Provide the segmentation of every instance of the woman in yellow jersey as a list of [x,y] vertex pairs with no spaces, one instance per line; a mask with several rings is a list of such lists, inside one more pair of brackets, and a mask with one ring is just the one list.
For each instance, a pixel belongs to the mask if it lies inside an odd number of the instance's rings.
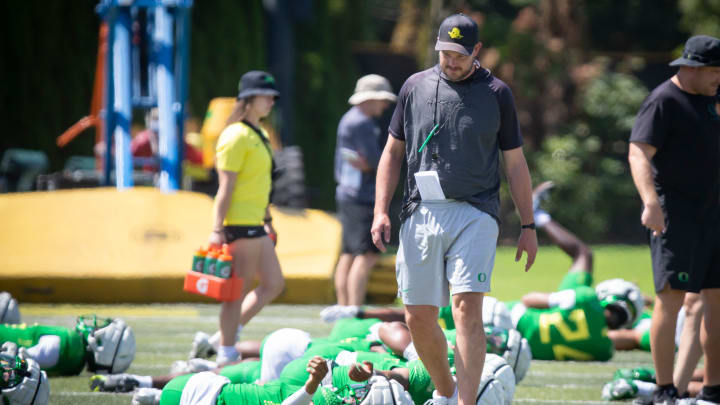
[[[226,363],[236,360],[238,356],[234,346],[240,329],[267,304],[279,295],[284,287],[284,280],[271,237],[275,236],[268,208],[271,189],[273,165],[268,135],[260,125],[260,121],[269,114],[279,93],[276,89],[273,76],[263,71],[249,71],[242,76],[236,104],[225,128],[219,138],[216,150],[216,166],[219,182],[219,186],[214,203],[212,232],[209,238],[209,244],[217,246],[228,242],[233,258],[233,269],[235,276],[245,279],[243,295],[238,300],[222,303],[220,314],[220,338],[217,363]],[[259,282],[255,289],[249,291],[256,276]]]

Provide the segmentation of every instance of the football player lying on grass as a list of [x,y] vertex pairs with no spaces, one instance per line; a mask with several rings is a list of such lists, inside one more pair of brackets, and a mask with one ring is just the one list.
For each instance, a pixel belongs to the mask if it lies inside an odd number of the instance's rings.
[[262,354],[259,361],[241,361],[223,368],[217,368],[217,364],[211,361],[199,358],[174,362],[169,375],[159,376],[142,376],[129,374],[99,375],[91,377],[91,386],[92,390],[128,392],[137,387],[142,388],[153,387],[162,389],[170,379],[180,375],[212,370],[228,377],[235,382],[257,382],[262,383],[277,379],[285,366],[292,360],[321,353],[325,356],[334,356],[343,351],[373,351],[385,353],[389,350],[401,356],[411,340],[406,325],[398,323],[384,323],[377,320],[348,320],[335,326],[328,337],[311,339],[308,332],[292,328],[282,328],[271,333],[260,342],[241,341],[249,348],[256,344],[261,347],[256,351]]
[[[696,369],[698,363],[703,354],[699,336],[702,320],[703,306],[699,294],[693,293],[686,293],[684,303],[678,318],[678,326],[676,330],[677,362],[674,372],[673,381],[681,399],[677,404],[688,403],[695,403],[687,398],[696,397],[702,389],[704,373],[704,368]],[[607,400],[619,400],[631,398],[637,398],[636,402],[642,404],[650,404],[652,400],[652,393],[656,387],[654,369],[647,367],[640,367],[633,369],[621,369],[616,372],[612,381],[604,385],[602,391],[602,397]],[[705,402],[697,401],[698,405]]]
[[46,373],[40,369],[38,363],[31,358],[24,358],[18,354],[17,345],[5,343],[0,351],[0,403],[12,405],[45,405],[48,403],[50,387]]
[[121,373],[129,367],[135,355],[135,340],[133,330],[121,319],[99,318],[94,315],[86,317],[78,317],[75,329],[57,326],[17,324],[0,324],[0,342],[12,342],[18,346],[20,355],[25,358],[32,358],[50,375],[77,375],[86,367],[92,372]]
[[204,372],[177,377],[168,383],[161,391],[156,389],[141,389],[134,394],[132,404],[137,405],[153,405],[228,404],[259,405],[273,404],[290,405],[338,405],[350,403],[369,405],[413,405],[412,400],[401,384],[396,381],[380,375],[374,376],[372,363],[357,363],[347,366],[337,366],[319,356],[314,356],[307,360],[303,367],[306,377],[303,384],[293,384],[282,379],[271,381],[262,385],[251,383],[233,383],[225,377],[209,372]]
[[552,219],[548,213],[540,209],[540,201],[544,199],[552,186],[552,182],[543,182],[535,189],[533,195],[536,225],[546,233],[554,243],[572,258],[572,265],[555,293],[532,292],[524,295],[520,302],[508,303],[514,325],[528,341],[535,359],[552,360],[610,360],[615,348],[607,330],[631,327],[640,316],[645,301],[638,287],[632,283],[621,279],[607,280],[597,285],[595,289],[591,288],[593,276],[593,257],[590,248],[574,234]]

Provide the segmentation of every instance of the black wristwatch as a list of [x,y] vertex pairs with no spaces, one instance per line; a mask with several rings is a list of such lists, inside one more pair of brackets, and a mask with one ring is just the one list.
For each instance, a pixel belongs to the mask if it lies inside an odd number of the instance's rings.
[[534,222],[532,222],[528,224],[521,225],[521,229],[530,229],[535,230],[536,228],[536,226]]

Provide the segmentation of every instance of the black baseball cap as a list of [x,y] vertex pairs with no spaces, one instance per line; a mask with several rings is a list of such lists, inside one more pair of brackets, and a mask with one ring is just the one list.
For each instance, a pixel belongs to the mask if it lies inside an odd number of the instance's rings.
[[241,99],[256,95],[271,95],[279,98],[279,91],[277,91],[274,77],[269,73],[262,71],[250,71],[242,75],[239,83],[237,99]]
[[463,14],[454,14],[444,19],[439,28],[437,40],[435,47],[436,51],[448,50],[457,52],[466,55],[472,54],[474,46],[479,42],[478,26],[471,18]]
[[669,66],[688,66],[692,67],[713,66],[720,66],[720,39],[704,35],[698,35],[688,39],[685,45],[682,57],[671,62]]

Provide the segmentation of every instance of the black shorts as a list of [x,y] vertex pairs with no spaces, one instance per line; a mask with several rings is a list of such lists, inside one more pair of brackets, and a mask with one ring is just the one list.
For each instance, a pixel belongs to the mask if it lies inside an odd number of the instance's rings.
[[649,235],[655,288],[656,292],[661,291],[668,282],[672,289],[682,290],[692,292],[698,292],[703,289],[720,288],[720,224],[718,220],[702,222],[694,218],[680,217],[676,215],[666,220],[667,225],[665,234],[655,237],[650,230]]
[[367,253],[379,253],[379,251],[372,242],[372,238],[370,232],[373,219],[373,206],[371,205],[354,203],[342,201],[337,201],[338,214],[342,227],[342,248],[341,252],[356,255],[361,255]]
[[224,226],[224,232],[227,244],[229,244],[238,239],[247,238],[254,238],[261,237],[267,235],[264,226]]

